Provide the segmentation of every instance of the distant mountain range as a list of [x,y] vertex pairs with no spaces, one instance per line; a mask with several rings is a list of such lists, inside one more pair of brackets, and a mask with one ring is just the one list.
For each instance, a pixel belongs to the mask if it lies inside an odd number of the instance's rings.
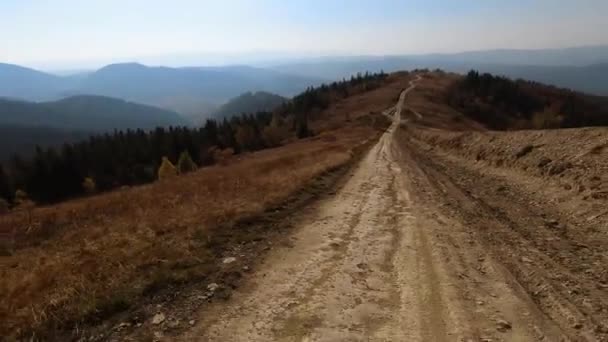
[[232,98],[246,92],[265,91],[289,98],[312,85],[348,77],[359,72],[393,71],[420,68],[441,68],[448,71],[463,72],[473,69],[553,84],[599,95],[608,94],[608,46],[591,46],[562,49],[472,51],[450,54],[405,55],[395,56],[365,56],[292,59],[283,63],[259,64],[264,67],[240,66],[170,68],[166,67],[152,67],[134,63],[112,64],[98,70],[61,76],[9,64],[0,64],[0,96],[33,101],[51,101],[75,95],[99,95],[119,98],[176,111],[188,117],[199,117],[212,112]]
[[267,64],[258,66],[188,67],[175,68],[147,66],[135,63],[113,64],[94,71],[85,71],[74,74],[55,75],[15,65],[0,63],[0,134],[11,139],[1,141],[3,146],[23,146],[46,145],[79,138],[94,133],[117,129],[137,128],[151,129],[157,126],[184,125],[200,122],[208,117],[222,118],[237,114],[271,109],[310,86],[349,77],[359,72],[388,72],[421,68],[440,69],[462,73],[472,69],[510,77],[531,80],[598,95],[608,95],[608,45],[564,49],[476,51],[450,54],[310,58]]
[[323,79],[284,74],[278,71],[244,66],[171,68],[165,67],[150,67],[135,63],[109,65],[93,72],[67,76],[59,76],[8,64],[0,64],[0,96],[33,101],[48,101],[76,95],[97,95],[113,97],[146,104],[180,112],[186,116],[196,115],[225,103],[231,98],[248,91],[266,91],[285,96],[293,96],[310,86],[322,83]]
[[520,50],[500,50],[478,51],[449,54],[408,55],[398,56],[371,56],[333,57],[308,59],[267,66],[273,70],[290,74],[333,79],[347,78],[358,72],[378,72],[382,70],[389,72],[422,68],[434,69],[439,68],[449,71],[463,73],[471,69],[498,74],[514,78],[521,78],[550,84],[598,95],[608,95],[608,45],[560,49]]

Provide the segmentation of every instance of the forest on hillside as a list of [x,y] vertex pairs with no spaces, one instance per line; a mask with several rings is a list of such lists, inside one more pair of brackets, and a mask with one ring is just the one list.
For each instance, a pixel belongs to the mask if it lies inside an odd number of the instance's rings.
[[127,186],[149,183],[158,179],[191,171],[195,168],[220,162],[234,154],[278,146],[290,139],[305,138],[313,134],[309,128],[309,114],[327,108],[332,101],[377,88],[385,81],[387,75],[383,73],[375,74],[356,75],[349,79],[309,89],[272,111],[245,114],[220,121],[208,120],[200,128],[173,127],[167,128],[159,127],[151,131],[137,130],[122,130],[94,136],[84,141],[64,145],[60,148],[37,148],[34,156],[30,159],[15,155],[4,166],[0,166],[0,199],[5,202],[4,206],[18,205],[26,199],[38,203],[51,203],[80,196]]
[[254,111],[271,111],[286,102],[288,100],[281,96],[267,92],[260,91],[255,93],[249,92],[240,95],[232,99],[216,110],[213,114],[213,118],[221,119],[225,117],[229,118],[233,116]]
[[452,85],[447,92],[447,102],[454,108],[491,129],[503,130],[510,129],[536,129],[569,128],[589,126],[608,126],[608,99],[600,97],[588,95],[535,82],[520,80],[512,80],[508,78],[475,71],[470,71],[466,76]]

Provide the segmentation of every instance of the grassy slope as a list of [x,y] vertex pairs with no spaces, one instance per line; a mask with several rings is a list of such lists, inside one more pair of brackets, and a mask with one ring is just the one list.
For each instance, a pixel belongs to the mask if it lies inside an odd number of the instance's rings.
[[[32,210],[31,225],[26,212],[14,212],[0,220],[0,234],[11,239],[15,229],[12,255],[1,257],[0,272],[3,281],[0,285],[0,336],[26,336],[36,331],[43,336],[64,329],[71,329],[78,323],[88,323],[105,318],[130,306],[137,305],[138,300],[170,284],[182,284],[203,279],[218,270],[222,250],[255,238],[238,229],[227,235],[225,229],[233,229],[236,222],[263,214],[267,209],[276,207],[305,187],[316,177],[348,163],[387,126],[386,119],[378,113],[390,106],[407,83],[407,75],[392,76],[387,86],[367,93],[357,95],[333,105],[318,116],[323,119],[311,124],[319,135],[309,139],[297,141],[282,147],[234,158],[225,165],[213,166],[179,178]],[[222,232],[229,239],[215,239],[219,228]],[[345,115],[354,109],[353,115]]]

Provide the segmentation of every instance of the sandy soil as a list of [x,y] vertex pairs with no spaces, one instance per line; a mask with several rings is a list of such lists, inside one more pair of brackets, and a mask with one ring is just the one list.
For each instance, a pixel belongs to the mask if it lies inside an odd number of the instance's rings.
[[294,217],[296,226],[287,244],[273,249],[252,274],[246,285],[235,291],[229,302],[217,303],[198,317],[196,325],[179,338],[184,341],[603,341],[608,339],[608,319],[605,240],[590,241],[583,230],[565,235],[559,228],[571,222],[558,203],[540,201],[530,179],[505,176],[498,171],[476,168],[474,162],[437,149],[412,134],[410,126],[424,114],[403,110],[413,86],[404,92],[395,108],[385,112],[393,115],[393,124],[334,196],[314,204]]

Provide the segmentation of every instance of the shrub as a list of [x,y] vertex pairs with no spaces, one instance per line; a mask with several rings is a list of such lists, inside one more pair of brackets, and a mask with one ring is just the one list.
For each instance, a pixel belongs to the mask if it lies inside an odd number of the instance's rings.
[[82,183],[82,187],[86,194],[93,194],[95,193],[97,189],[95,181],[90,177],[86,177],[83,181]]
[[173,164],[167,157],[163,157],[162,160],[161,164],[158,170],[158,178],[159,180],[168,179],[177,176],[178,173],[176,168]]
[[183,151],[180,156],[177,166],[179,173],[182,174],[188,173],[196,170],[198,167],[194,161],[192,159],[188,151]]

